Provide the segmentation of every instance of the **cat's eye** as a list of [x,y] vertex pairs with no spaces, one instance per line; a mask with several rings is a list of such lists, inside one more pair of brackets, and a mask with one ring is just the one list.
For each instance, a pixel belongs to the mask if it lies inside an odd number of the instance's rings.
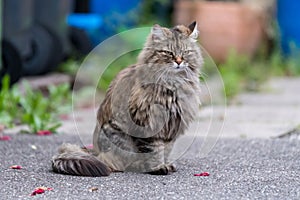
[[161,50],[157,52],[168,55],[173,56],[173,52],[165,50]]
[[186,54],[190,54],[195,52],[192,50],[187,50],[183,52]]

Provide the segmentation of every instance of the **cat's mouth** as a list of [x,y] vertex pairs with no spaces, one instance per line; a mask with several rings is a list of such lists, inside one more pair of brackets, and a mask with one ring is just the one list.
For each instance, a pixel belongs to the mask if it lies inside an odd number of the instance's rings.
[[177,70],[184,70],[187,66],[188,68],[188,63],[187,63],[184,61],[180,62],[182,63],[173,62],[172,68],[176,69]]

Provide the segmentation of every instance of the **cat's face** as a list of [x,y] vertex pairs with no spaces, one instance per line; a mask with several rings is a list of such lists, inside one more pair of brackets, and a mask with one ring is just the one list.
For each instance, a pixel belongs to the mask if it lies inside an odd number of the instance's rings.
[[148,64],[158,64],[162,67],[165,67],[175,71],[187,70],[198,71],[203,62],[200,49],[196,41],[198,36],[196,21],[188,27],[182,25],[176,26],[170,29],[162,27],[155,25],[152,29],[151,33],[145,46],[142,52],[139,60],[142,59],[143,63]]

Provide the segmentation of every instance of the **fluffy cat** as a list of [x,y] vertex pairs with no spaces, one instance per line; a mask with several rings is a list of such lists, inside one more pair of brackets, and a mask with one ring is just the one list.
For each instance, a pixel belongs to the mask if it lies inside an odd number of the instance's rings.
[[196,41],[198,36],[197,26],[195,21],[188,27],[181,25],[168,29],[154,24],[136,64],[122,70],[112,82],[98,111],[97,122],[93,137],[93,150],[89,151],[72,144],[63,144],[59,149],[59,154],[52,158],[52,167],[54,172],[66,174],[86,176],[108,176],[111,172],[124,171],[146,172],[157,175],[165,175],[177,171],[168,159],[174,143],[178,137],[184,133],[199,111],[200,99],[200,88],[199,75],[203,60],[200,49]]

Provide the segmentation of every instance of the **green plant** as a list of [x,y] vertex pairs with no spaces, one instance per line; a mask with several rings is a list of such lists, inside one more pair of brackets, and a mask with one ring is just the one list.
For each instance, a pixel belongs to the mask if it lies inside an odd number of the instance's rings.
[[50,105],[47,99],[43,97],[43,95],[39,92],[33,92],[32,90],[28,89],[26,91],[26,98],[21,98],[20,103],[24,111],[21,117],[21,122],[28,125],[29,127],[29,132],[34,133],[36,133],[41,130],[48,130],[52,132],[55,132],[57,128],[61,125],[60,123],[55,121],[55,119],[53,115],[49,110],[49,105]]
[[78,61],[74,59],[68,59],[68,60],[64,62],[58,67],[57,71],[65,73],[72,75],[75,75],[80,66],[80,62],[82,61]]
[[142,26],[147,25],[152,26],[153,24],[157,24],[157,23],[164,26],[170,26],[172,21],[170,13],[172,12],[172,1],[166,0],[154,0],[150,1],[146,0],[142,0],[144,1],[141,1],[141,12],[138,19],[140,25]]
[[299,58],[295,56],[293,56],[289,57],[286,61],[286,65],[287,75],[293,76],[300,75],[300,60]]
[[269,66],[270,64],[270,73],[271,71],[272,75],[279,76],[284,76],[282,75],[291,76],[295,76],[300,75],[300,59],[296,53],[291,55],[287,56],[284,57],[279,49],[277,49],[271,54],[270,59]]
[[265,81],[272,76],[293,76],[300,75],[300,58],[294,55],[284,57],[279,48],[275,48],[271,54],[267,56],[263,56],[259,55],[252,59],[242,55],[238,55],[237,53],[233,51],[230,53],[226,62],[219,65],[220,72],[223,78],[226,93],[227,97],[231,98],[243,90],[258,91],[261,84]]
[[249,60],[247,57],[243,56],[238,56],[235,51],[231,51],[225,63],[219,65],[219,69],[223,79],[226,95],[229,98],[234,96],[243,89],[245,81],[245,76],[247,73],[247,69],[249,65]]
[[48,89],[49,93],[48,98],[44,97],[40,91],[33,91],[27,84],[26,89],[26,96],[20,99],[20,103],[23,109],[23,113],[21,117],[21,122],[29,126],[29,132],[35,133],[41,130],[48,130],[52,132],[56,132],[56,129],[60,127],[61,124],[58,119],[58,115],[64,112],[66,112],[69,106],[65,107],[64,104],[70,105],[69,85],[64,84],[59,86],[49,86]]
[[24,132],[32,133],[36,133],[42,130],[47,130],[55,133],[61,125],[59,118],[59,114],[67,112],[70,110],[71,94],[70,96],[69,84],[64,84],[57,86],[49,86],[48,89],[49,93],[48,98],[44,96],[41,91],[32,90],[27,83],[25,86],[25,94],[21,95],[18,88],[15,86],[9,89],[9,77],[5,76],[2,81],[2,88],[0,94],[0,123],[5,125],[9,127],[13,127],[16,123],[20,123],[28,125],[29,130]]
[[8,75],[5,75],[2,80],[2,85],[0,93],[0,124],[2,124],[8,127],[13,127],[13,126],[17,119],[20,113],[19,113],[17,109],[19,101],[20,101],[20,94],[17,88],[15,87],[10,88],[10,79]]
[[255,91],[259,90],[259,86],[266,80],[267,80],[271,73],[270,72],[271,69],[270,64],[262,59],[251,60],[249,57],[242,55],[238,55],[235,51],[231,51],[226,62],[219,65],[220,72],[223,78],[226,94],[230,98],[234,96],[240,92],[244,90]]
[[57,86],[51,85],[48,88],[49,93],[48,97],[49,107],[49,111],[53,111],[58,114],[66,113],[70,111],[71,109],[71,103],[70,85],[68,84],[62,84]]
[[272,54],[269,59],[270,68],[272,69],[271,72],[272,70],[272,75],[278,76],[282,76],[285,75],[286,72],[284,68],[285,68],[285,66],[284,59],[280,51],[279,50],[275,50]]
[[230,70],[223,68],[221,68],[220,71],[222,75],[223,80],[225,89],[225,92],[226,96],[230,98],[234,96],[239,93],[242,89],[241,82],[241,77],[237,72],[233,71],[231,72]]

